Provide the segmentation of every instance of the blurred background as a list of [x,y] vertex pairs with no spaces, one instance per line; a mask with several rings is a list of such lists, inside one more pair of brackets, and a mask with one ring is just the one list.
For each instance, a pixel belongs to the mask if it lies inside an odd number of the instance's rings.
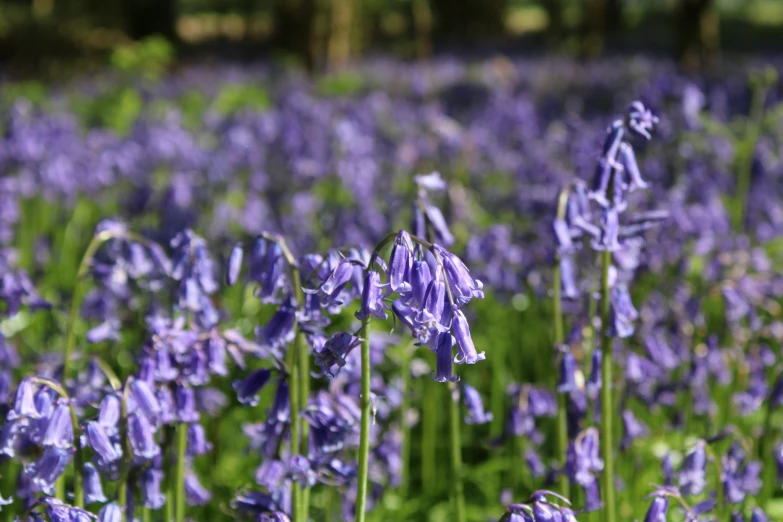
[[704,67],[723,53],[758,53],[779,51],[783,46],[779,33],[783,20],[783,2],[776,0],[199,0],[3,0],[0,4],[0,60],[5,77],[56,78],[105,65],[113,51],[154,35],[162,38],[146,50],[148,61],[229,59],[246,60],[272,59],[318,72],[338,69],[353,60],[381,53],[397,57],[425,59],[437,53],[533,53],[556,52],[581,57],[640,52],[675,58],[688,69]]

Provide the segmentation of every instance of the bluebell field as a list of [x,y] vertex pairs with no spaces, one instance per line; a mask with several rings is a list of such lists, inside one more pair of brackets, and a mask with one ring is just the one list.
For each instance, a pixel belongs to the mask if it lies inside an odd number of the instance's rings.
[[0,521],[385,521],[626,522],[783,520],[783,275],[783,88],[777,78],[782,59],[761,63],[732,58],[701,75],[682,74],[671,62],[640,57],[580,63],[564,58],[467,60],[444,57],[421,65],[378,59],[337,75],[313,78],[272,65],[191,67],[148,75],[112,71],[58,85],[0,84]]

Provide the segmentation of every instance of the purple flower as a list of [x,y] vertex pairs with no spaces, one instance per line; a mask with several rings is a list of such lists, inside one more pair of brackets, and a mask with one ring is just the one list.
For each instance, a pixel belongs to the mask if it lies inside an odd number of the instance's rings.
[[67,403],[60,401],[60,404],[56,407],[49,420],[48,426],[45,432],[42,443],[46,447],[52,446],[57,448],[66,449],[72,447],[73,443],[73,427],[70,414],[70,409]]
[[187,473],[185,479],[185,490],[187,501],[189,505],[204,505],[212,498],[212,494],[200,484],[196,475],[192,472]]
[[436,368],[435,375],[431,378],[438,382],[459,382],[459,377],[452,374],[452,349],[454,344],[454,340],[451,334],[447,332],[440,332],[435,340],[436,352]]
[[668,498],[664,496],[656,496],[653,500],[645,516],[644,522],[667,522],[668,504]]
[[[339,370],[346,365],[346,358],[353,349],[361,344],[362,340],[348,333],[342,332],[334,335],[326,341],[321,349],[314,352],[315,363],[321,368],[323,372],[333,378]],[[334,366],[338,366],[336,370],[332,370]]]
[[197,422],[199,419],[199,414],[196,408],[195,394],[192,388],[180,383],[176,388],[175,395],[177,417],[180,422],[189,423]]
[[294,327],[296,316],[294,307],[290,300],[282,304],[266,325],[256,329],[258,341],[261,346],[268,349],[277,354],[279,349],[293,341],[295,336]]
[[109,503],[102,507],[98,514],[98,518],[99,522],[121,522],[123,518],[122,509],[115,503]]
[[412,243],[409,234],[401,229],[394,241],[390,257],[388,270],[389,282],[391,291],[397,293],[405,293],[411,291],[410,275],[410,271],[412,263]]
[[140,487],[143,505],[148,509],[157,510],[163,507],[166,501],[166,495],[162,493],[161,488],[162,481],[164,476],[161,470],[149,467],[141,473],[140,482]]
[[142,460],[149,460],[157,456],[160,452],[160,448],[155,442],[153,429],[149,421],[145,415],[131,414],[128,419],[128,436],[133,453],[136,458]]
[[188,425],[187,438],[187,452],[188,456],[198,456],[209,452],[212,448],[212,446],[206,438],[205,431],[202,425],[198,423],[192,423]]
[[25,379],[20,382],[16,392],[12,409],[8,413],[6,417],[8,421],[12,421],[18,418],[27,418],[36,419],[42,417],[35,405],[35,391],[32,383],[29,379]]
[[560,369],[559,382],[556,390],[561,393],[568,393],[580,390],[580,388],[576,381],[577,367],[576,359],[574,357],[569,351],[564,351],[560,361]]
[[687,496],[700,494],[704,489],[706,485],[706,468],[707,464],[706,443],[700,439],[686,456],[678,476],[678,481],[679,487],[682,493]]
[[473,298],[484,298],[483,284],[478,280],[471,277],[468,269],[460,259],[438,245],[433,245],[433,249],[439,257],[442,262],[447,282],[450,288],[457,306],[461,306],[467,303]]
[[103,469],[122,458],[122,451],[119,444],[112,442],[103,427],[99,422],[92,421],[87,423],[85,431],[88,444],[95,452],[98,458],[98,466]]
[[44,450],[43,454],[39,460],[27,466],[24,471],[25,476],[35,487],[39,491],[41,491],[48,495],[52,495],[54,491],[54,485],[58,477],[62,474],[70,459],[70,454],[60,448],[54,447],[50,447]]
[[160,413],[160,406],[153,391],[146,381],[135,379],[130,386],[130,398],[129,411],[138,411],[145,416],[153,423],[157,420]]
[[477,390],[471,386],[465,384],[462,386],[463,398],[468,414],[465,418],[465,422],[468,424],[484,424],[492,421],[494,415],[490,412],[485,412],[481,397]]
[[244,379],[234,382],[232,386],[237,392],[237,398],[242,405],[257,406],[259,399],[258,394],[268,382],[271,376],[271,370],[262,368],[253,372]]
[[106,502],[107,499],[103,492],[100,475],[94,466],[90,463],[85,463],[83,473],[84,478],[83,482],[84,486],[84,493],[85,501],[87,504],[95,502]]
[[360,321],[364,321],[372,317],[380,319],[387,319],[387,315],[384,310],[387,308],[386,304],[383,300],[384,295],[382,290],[385,285],[381,284],[379,273],[373,270],[368,270],[365,275],[360,308],[355,315]]
[[229,286],[233,286],[237,281],[241,271],[244,252],[244,249],[241,243],[237,243],[232,249],[228,259],[226,275],[226,284]]
[[250,256],[250,279],[260,285],[255,295],[265,303],[277,302],[277,293],[285,284],[285,278],[283,272],[285,260],[282,249],[276,242],[270,241],[263,237],[258,237],[253,245]]
[[479,361],[485,359],[485,352],[477,353],[472,339],[467,321],[461,310],[454,310],[452,327],[458,348],[458,352],[454,359],[454,364],[474,364]]

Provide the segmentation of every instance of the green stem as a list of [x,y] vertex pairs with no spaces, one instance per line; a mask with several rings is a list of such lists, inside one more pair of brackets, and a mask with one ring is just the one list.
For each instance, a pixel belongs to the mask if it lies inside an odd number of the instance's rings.
[[[0,484],[2,487],[0,494],[4,499],[13,498],[15,491],[15,482],[17,464],[15,460],[6,457],[2,462],[0,476]],[[4,522],[11,522],[15,519],[16,509],[19,508],[17,500],[10,505],[4,506]]]
[[411,443],[410,439],[411,433],[410,427],[407,418],[407,414],[410,407],[410,367],[411,351],[409,345],[403,347],[400,368],[402,375],[402,397],[400,421],[401,437],[401,452],[400,495],[403,499],[407,498],[410,479],[410,465]]
[[450,480],[452,487],[452,500],[454,504],[456,522],[466,522],[466,506],[464,494],[464,485],[463,483],[461,433],[460,404],[459,400],[460,394],[458,387],[455,383],[450,383],[449,388],[450,434],[451,457],[452,471],[453,475]]
[[176,494],[175,517],[176,522],[183,522],[185,518],[186,505],[185,482],[185,469],[188,423],[179,423],[176,428],[176,475],[175,482]]
[[368,474],[369,444],[371,417],[370,376],[371,371],[370,364],[370,332],[369,328],[370,320],[368,319],[362,326],[361,339],[361,395],[360,399],[361,413],[361,420],[358,475],[358,482],[356,503],[355,522],[364,522],[365,518]]
[[[557,393],[558,403],[556,426],[556,456],[560,465],[559,486],[559,493],[565,496],[569,496],[568,485],[568,479],[564,471],[568,444],[567,421],[567,393]],[[564,330],[561,301],[562,297],[562,288],[560,262],[560,254],[556,254],[553,270],[553,296],[554,334],[553,345],[554,349],[553,362],[557,360],[557,349],[564,343]],[[555,371],[552,376],[557,376]]]
[[772,497],[775,485],[777,481],[773,455],[770,450],[770,444],[772,432],[772,423],[773,409],[769,396],[766,402],[766,411],[763,431],[758,448],[758,458],[763,464],[763,485],[758,500],[758,504],[766,510],[768,501]]
[[[121,519],[123,522],[127,519],[128,507],[128,496],[127,492],[128,484],[128,474],[130,459],[132,454],[132,450],[128,433],[128,402],[131,382],[133,378],[129,378],[126,382],[121,398],[120,405],[120,435],[123,448],[123,455],[120,463],[118,501],[121,511]],[[168,522],[172,522],[170,518]]]
[[[174,519],[174,508],[176,493],[172,473],[166,472],[164,475],[165,485],[165,489],[167,493],[167,497],[165,505],[165,522],[172,522]],[[176,428],[170,425],[165,427],[163,453],[164,462],[168,471],[175,467],[174,459],[172,451]]]
[[[425,379],[422,383],[424,401],[422,415],[422,434],[421,477],[423,485],[423,489],[425,493],[431,493],[437,484],[436,470],[437,462],[437,434],[438,408],[436,398],[440,386],[429,379]],[[430,393],[427,393],[429,388],[431,388]]]
[[[299,373],[297,367],[298,351],[295,346],[288,350],[286,364],[288,369],[289,387],[289,407],[291,424],[290,425],[290,453],[292,457],[300,454],[300,428],[301,424],[299,415],[300,407],[299,397],[300,389],[298,381],[299,377]],[[298,483],[291,483],[292,512],[292,518],[293,522],[302,522],[301,501],[301,489]],[[295,341],[300,338],[301,334],[297,334]]]
[[[310,384],[310,373],[308,347],[303,333],[298,332],[295,339],[295,343],[297,351],[297,364],[299,372],[299,400],[302,408],[306,408],[308,403]],[[300,492],[301,497],[300,499],[302,518],[303,521],[308,521],[309,509],[310,488],[307,484],[304,489]],[[308,422],[300,422],[301,445],[300,449],[303,454],[307,456],[309,447],[308,445],[309,427]]]
[[604,470],[602,476],[602,491],[606,512],[605,522],[615,522],[616,516],[613,451],[613,414],[612,387],[613,379],[612,374],[613,366],[612,339],[609,334],[610,297],[609,272],[611,261],[611,251],[605,250],[602,255],[601,306],[601,342],[602,356],[601,421],[602,427],[601,442],[604,465]]

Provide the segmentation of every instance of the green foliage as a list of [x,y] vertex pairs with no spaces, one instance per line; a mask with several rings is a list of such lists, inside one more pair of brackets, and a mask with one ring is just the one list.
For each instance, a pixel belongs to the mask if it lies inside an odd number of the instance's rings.
[[221,89],[213,103],[213,107],[219,114],[231,114],[242,110],[261,111],[265,111],[270,107],[271,103],[268,93],[265,89],[255,85],[241,84],[230,84]]
[[171,44],[164,38],[157,36],[152,36],[138,42],[115,49],[111,55],[110,62],[114,68],[130,76],[138,75],[149,80],[157,80],[174,59],[174,50]]
[[319,95],[326,97],[337,97],[354,95],[359,93],[365,86],[365,81],[363,76],[357,72],[347,72],[333,74],[322,77],[316,84],[316,90]]

